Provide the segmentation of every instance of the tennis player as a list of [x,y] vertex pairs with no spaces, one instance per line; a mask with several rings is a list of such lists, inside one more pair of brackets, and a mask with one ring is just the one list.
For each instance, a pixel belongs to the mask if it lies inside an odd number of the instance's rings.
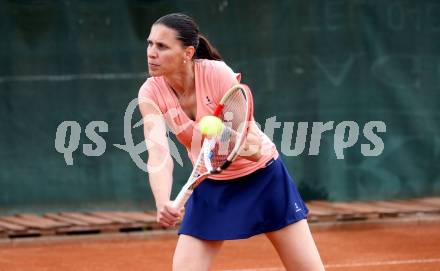
[[241,239],[264,233],[273,244],[287,270],[325,270],[313,239],[306,219],[308,211],[273,143],[256,125],[252,126],[242,153],[227,170],[202,182],[195,190],[184,209],[176,210],[172,208],[170,199],[172,183],[173,162],[167,140],[166,124],[186,148],[190,159],[194,162],[201,148],[194,148],[194,142],[200,143],[196,123],[201,117],[212,114],[216,104],[227,90],[240,82],[240,75],[235,73],[223,62],[219,53],[199,31],[198,27],[192,18],[183,14],[175,13],[161,17],[152,25],[148,40],[147,58],[150,76],[139,90],[139,100],[147,100],[153,103],[138,103],[144,119],[150,119],[152,115],[159,116],[164,122],[154,123],[144,120],[144,130],[148,151],[149,182],[154,196],[157,208],[157,221],[165,227],[172,227],[183,218],[179,231],[179,237],[173,260],[173,270],[208,270],[212,263],[224,240]]

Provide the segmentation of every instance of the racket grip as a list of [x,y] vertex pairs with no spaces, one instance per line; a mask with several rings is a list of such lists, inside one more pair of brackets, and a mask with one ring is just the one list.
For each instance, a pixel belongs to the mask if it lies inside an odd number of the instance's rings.
[[185,205],[187,201],[192,194],[193,193],[193,189],[187,189],[185,190],[180,192],[174,201],[173,200],[172,207],[177,210],[178,210]]

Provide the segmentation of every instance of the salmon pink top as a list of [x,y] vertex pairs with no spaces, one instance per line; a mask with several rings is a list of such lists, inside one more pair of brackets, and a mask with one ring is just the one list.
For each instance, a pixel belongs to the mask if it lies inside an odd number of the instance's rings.
[[[224,62],[220,61],[201,59],[195,59],[194,64],[196,101],[197,105],[195,122],[189,118],[180,105],[177,96],[162,76],[148,78],[139,91],[139,98],[146,98],[151,100],[161,111],[168,127],[176,136],[180,143],[184,145],[187,151],[189,157],[193,164],[197,158],[201,148],[202,136],[197,124],[200,119],[206,115],[212,115],[216,106],[222,98],[224,93],[234,85],[234,79],[240,81],[241,75],[233,72]],[[259,129],[257,129],[262,139],[262,157],[257,162],[251,161],[239,156],[227,169],[218,174],[211,175],[209,178],[217,180],[229,180],[250,174],[256,170],[265,166],[268,161],[279,156],[274,143]]]

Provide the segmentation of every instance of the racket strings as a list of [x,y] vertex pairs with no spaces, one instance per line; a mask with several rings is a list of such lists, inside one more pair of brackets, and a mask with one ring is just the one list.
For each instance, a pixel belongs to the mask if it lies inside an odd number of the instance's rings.
[[212,147],[212,154],[211,162],[214,168],[220,167],[227,161],[229,156],[233,152],[237,145],[240,145],[242,140],[241,135],[247,123],[249,102],[247,97],[245,91],[239,88],[229,95],[227,99],[224,101],[222,113],[219,117],[223,120],[224,127],[222,133],[217,137],[215,146]]
[[222,142],[228,142],[228,152],[230,153],[235,146],[236,145],[242,142],[238,142],[239,138],[243,131],[246,126],[248,104],[248,100],[244,90],[240,88],[233,92],[224,103],[223,114],[223,118],[224,127],[226,128],[222,134]]

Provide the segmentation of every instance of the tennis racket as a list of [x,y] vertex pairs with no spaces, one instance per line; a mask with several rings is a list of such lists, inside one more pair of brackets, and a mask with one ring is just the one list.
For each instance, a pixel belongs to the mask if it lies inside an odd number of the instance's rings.
[[218,174],[228,167],[238,155],[240,150],[246,139],[249,129],[253,114],[253,102],[251,93],[248,87],[241,84],[234,86],[226,92],[214,111],[213,115],[222,120],[223,124],[223,130],[219,135],[211,137],[204,137],[201,149],[189,178],[173,202],[172,207],[176,209],[183,207],[197,186],[210,175],[214,174]]

